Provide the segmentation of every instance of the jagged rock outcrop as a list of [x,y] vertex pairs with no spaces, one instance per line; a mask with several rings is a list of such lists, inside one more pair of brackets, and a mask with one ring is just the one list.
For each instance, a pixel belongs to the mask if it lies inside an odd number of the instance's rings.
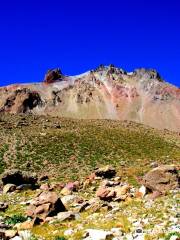
[[14,91],[7,92],[8,95],[6,99],[4,99],[4,102],[2,107],[0,107],[0,112],[4,112],[17,113],[25,113],[29,112],[39,105],[40,106],[42,105],[42,101],[40,95],[35,91],[31,91],[30,89],[26,88],[21,88],[23,89],[18,89]]
[[120,68],[118,68],[111,64],[109,67],[101,65],[96,69],[77,76],[64,76],[59,69],[50,70],[46,75],[43,83],[19,85],[14,85],[0,88],[0,111],[12,113],[28,113],[49,115],[72,118],[87,119],[115,119],[133,121],[154,127],[160,129],[166,129],[180,132],[180,89],[167,83],[161,78],[159,73],[152,69],[138,69],[133,72],[127,72]]
[[44,82],[50,84],[48,83],[53,83],[57,81],[61,81],[63,80],[63,76],[61,71],[58,67],[57,69],[48,70],[48,71],[45,76],[44,81]]

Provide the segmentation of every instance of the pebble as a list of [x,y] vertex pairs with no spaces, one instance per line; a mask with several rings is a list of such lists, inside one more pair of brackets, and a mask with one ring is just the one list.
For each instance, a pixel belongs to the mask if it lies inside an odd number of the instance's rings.
[[65,230],[64,233],[65,236],[69,236],[73,235],[75,231],[72,229],[67,229],[69,230]]

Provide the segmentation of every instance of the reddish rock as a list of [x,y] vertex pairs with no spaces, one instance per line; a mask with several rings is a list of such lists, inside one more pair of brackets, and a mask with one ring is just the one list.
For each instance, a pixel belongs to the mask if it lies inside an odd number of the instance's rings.
[[61,70],[57,68],[57,69],[48,70],[47,74],[45,75],[44,82],[49,84],[52,83],[56,82],[57,81],[61,81],[63,80],[63,76]]
[[142,181],[143,181],[143,185],[150,191],[152,192],[156,191],[162,193],[164,193],[168,191],[176,188],[179,187],[179,181],[180,179],[178,173],[178,169],[173,165],[163,165],[153,169],[146,174],[143,178]]
[[103,188],[103,187],[99,189],[98,189],[96,193],[96,196],[100,198],[101,200],[110,201],[115,197],[116,197],[116,193],[115,191],[108,188]]
[[46,220],[45,219],[45,218],[54,216],[58,214],[59,212],[66,211],[66,210],[62,202],[58,196],[55,192],[43,192],[33,200],[27,211],[27,215],[34,218],[37,217],[40,219]]
[[153,200],[161,196],[163,194],[161,192],[157,191],[153,191],[153,193],[149,194],[148,198],[152,200]]
[[49,188],[51,188],[49,184],[43,184],[40,186],[40,190],[47,191],[51,189]]
[[67,183],[63,189],[62,188],[61,194],[64,195],[69,195],[74,191],[78,191],[79,187],[80,187],[80,183],[77,181],[73,182],[71,182]]

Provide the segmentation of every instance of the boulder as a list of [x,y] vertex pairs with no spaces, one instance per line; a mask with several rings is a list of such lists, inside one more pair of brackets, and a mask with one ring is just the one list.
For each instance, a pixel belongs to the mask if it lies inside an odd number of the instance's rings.
[[108,178],[113,178],[116,174],[116,170],[111,166],[107,165],[107,166],[100,168],[95,171],[95,173],[97,177]]
[[173,165],[163,165],[158,167],[157,167],[148,172],[143,178],[142,181],[144,186],[151,192],[157,191],[161,193],[165,193],[168,191],[176,188],[179,187],[180,179],[178,173],[178,169]]
[[39,217],[37,218],[44,220],[45,220],[46,217],[50,217],[55,216],[60,212],[62,212],[66,211],[66,209],[61,200],[55,192],[42,192],[32,201],[27,211],[27,215],[33,218]]
[[19,186],[23,184],[32,184],[30,185],[35,186],[37,182],[37,176],[36,174],[32,174],[15,169],[11,170],[8,170],[2,175],[2,179],[3,185],[9,184],[13,184],[17,186]]

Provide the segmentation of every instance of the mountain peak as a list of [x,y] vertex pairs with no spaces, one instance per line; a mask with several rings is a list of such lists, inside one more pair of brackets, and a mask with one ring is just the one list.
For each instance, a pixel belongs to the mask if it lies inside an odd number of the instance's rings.
[[161,129],[164,128],[176,131],[180,131],[180,89],[163,81],[159,74],[156,70],[140,68],[130,73],[125,71],[121,68],[116,67],[112,64],[108,66],[100,65],[98,68],[76,76],[65,76],[60,69],[53,69],[48,71],[45,76],[44,83],[15,85],[8,87],[0,88],[0,111],[4,113],[8,112],[13,113],[29,113],[42,115],[48,115],[72,118],[87,119],[111,119],[128,120],[137,122]]

